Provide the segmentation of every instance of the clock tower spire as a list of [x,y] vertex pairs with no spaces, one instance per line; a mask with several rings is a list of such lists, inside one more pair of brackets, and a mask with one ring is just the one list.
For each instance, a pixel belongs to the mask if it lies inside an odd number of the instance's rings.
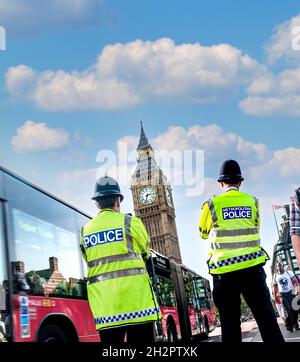
[[175,212],[171,187],[169,182],[156,162],[154,150],[149,141],[146,135],[142,121],[141,122],[141,133],[137,149],[138,155],[136,169],[132,177],[131,187],[133,198],[135,214],[142,219],[150,236],[151,242],[151,248],[166,256],[180,264],[182,263],[181,254],[176,225],[175,217]]
[[141,133],[139,142],[137,150],[142,150],[149,147],[150,145],[149,141],[145,133],[143,125],[143,121],[142,120],[140,121],[141,127]]

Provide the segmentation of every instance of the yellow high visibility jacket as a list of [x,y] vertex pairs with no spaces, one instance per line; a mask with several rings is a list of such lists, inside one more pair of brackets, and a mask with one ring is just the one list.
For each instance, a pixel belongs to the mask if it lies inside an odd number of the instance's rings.
[[130,216],[107,209],[102,211],[82,229],[81,250],[88,267],[88,298],[95,321],[97,330],[113,327],[158,320],[162,318],[158,304],[153,292],[149,276],[146,269],[145,261],[150,255],[150,247],[148,234],[140,218]]
[[268,256],[262,248],[260,241],[260,220],[259,201],[254,197],[240,191],[236,188],[229,188],[226,192],[209,200],[203,205],[199,228],[201,237],[205,239],[209,239],[211,246],[210,258],[208,262],[209,269],[211,274],[222,274],[251,267],[256,265],[263,264],[268,260]]

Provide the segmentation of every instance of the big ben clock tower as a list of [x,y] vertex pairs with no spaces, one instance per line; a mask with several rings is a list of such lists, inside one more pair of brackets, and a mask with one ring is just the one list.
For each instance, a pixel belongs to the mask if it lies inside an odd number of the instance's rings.
[[137,150],[138,154],[137,167],[132,177],[131,187],[133,198],[135,214],[143,221],[150,236],[151,242],[151,248],[175,261],[180,264],[182,263],[180,248],[175,219],[175,211],[173,202],[172,191],[170,184],[160,168],[156,163],[154,151],[146,135],[141,121],[141,134]]

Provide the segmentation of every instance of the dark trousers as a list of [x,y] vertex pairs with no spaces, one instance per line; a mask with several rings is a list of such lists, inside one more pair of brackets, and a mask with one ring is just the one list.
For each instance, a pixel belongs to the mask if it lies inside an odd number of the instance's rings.
[[280,293],[280,296],[285,316],[285,324],[287,329],[293,330],[293,326],[298,326],[298,311],[292,308],[292,304],[294,296],[293,295],[291,290],[290,292],[284,293]]
[[126,338],[126,342],[134,344],[146,344],[155,342],[154,327],[154,322],[147,322],[149,323],[136,324],[107,329],[100,331],[100,338],[102,343],[107,344],[120,344],[125,342],[125,336]]
[[266,275],[262,266],[258,266],[215,276],[213,282],[214,286],[213,295],[215,304],[219,311],[220,315],[223,342],[236,343],[242,342],[241,323],[241,294],[251,310],[259,328],[263,341],[275,343],[280,342],[284,342],[276,317],[272,303],[270,293],[266,283]]

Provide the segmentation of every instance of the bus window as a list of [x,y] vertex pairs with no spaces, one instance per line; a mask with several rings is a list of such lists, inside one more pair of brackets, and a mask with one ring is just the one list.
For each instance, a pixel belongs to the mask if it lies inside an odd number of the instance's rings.
[[174,289],[174,284],[172,280],[162,277],[158,276],[157,278],[156,276],[157,290],[157,294],[160,306],[165,307],[176,307],[176,303]]
[[167,258],[158,255],[152,251],[151,253],[152,257],[146,262],[148,272],[159,304],[162,307],[177,307],[176,302],[174,281],[172,280],[171,275],[170,264]]
[[191,326],[193,336],[200,333],[202,324],[203,324],[201,312],[200,300],[197,292],[197,288],[196,284],[197,274],[191,271],[187,270],[183,268],[182,271],[183,279],[185,287],[185,291],[187,302],[187,310],[189,315]]
[[195,288],[193,274],[185,270],[183,270],[183,277],[185,288],[186,295],[187,299],[188,307],[192,308],[199,309],[197,294]]
[[4,234],[3,215],[3,210],[1,202],[0,204],[0,342],[5,341],[7,336],[7,328],[6,328],[8,312],[7,298],[8,288],[8,281],[7,268],[5,252]]
[[76,222],[75,211],[60,203],[48,196],[7,175],[7,191],[10,202],[14,241],[14,255],[13,270],[15,275],[24,275],[29,288],[25,291],[31,295],[81,298],[86,296],[86,290],[81,263],[78,226]]
[[203,278],[199,277],[198,277],[196,282],[197,290],[200,302],[201,308],[208,309],[211,307],[210,304],[210,299],[208,293],[207,294],[206,284]]

